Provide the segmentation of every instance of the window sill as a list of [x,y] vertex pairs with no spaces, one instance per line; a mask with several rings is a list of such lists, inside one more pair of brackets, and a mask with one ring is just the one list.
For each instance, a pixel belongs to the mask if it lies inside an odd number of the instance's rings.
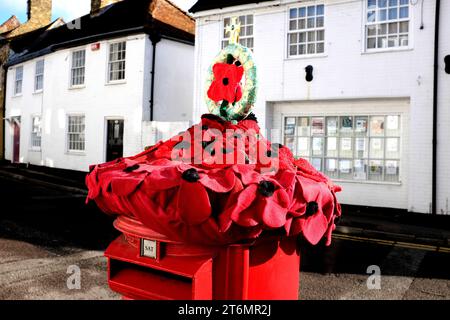
[[106,82],[105,84],[106,86],[111,85],[116,85],[125,84],[128,82],[125,80],[116,80],[118,81],[114,81]]
[[364,51],[360,54],[365,55],[366,55],[382,53],[388,53],[401,52],[412,51],[415,49],[412,47],[404,47],[400,48],[395,48],[377,49],[371,49]]
[[81,156],[86,156],[86,152],[84,151],[66,151],[65,153],[66,155]]
[[77,85],[75,86],[69,86],[69,88],[67,89],[72,90],[76,90],[83,89],[87,86],[83,85]]
[[283,59],[286,61],[297,60],[313,59],[320,58],[324,58],[328,57],[328,54],[326,53],[322,53],[324,54],[312,54],[306,55],[294,56]]
[[42,151],[41,148],[33,148],[29,149],[30,152],[34,152],[38,153]]
[[401,186],[404,184],[400,181],[401,182],[394,182],[380,181],[360,180],[354,180],[336,179],[331,179],[332,181],[338,183],[336,184],[343,183],[363,184],[377,185],[394,186]]
[[38,95],[43,93],[43,90],[37,90],[39,91],[35,91],[34,90],[33,95]]
[[21,94],[16,94],[12,95],[12,98],[19,98],[23,96],[22,92]]

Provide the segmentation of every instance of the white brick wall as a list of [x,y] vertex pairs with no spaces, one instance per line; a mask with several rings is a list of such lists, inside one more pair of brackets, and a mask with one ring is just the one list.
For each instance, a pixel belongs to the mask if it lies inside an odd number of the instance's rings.
[[[286,1],[272,2],[240,7],[235,7],[199,13],[197,17],[196,72],[194,120],[207,110],[203,100],[206,71],[212,59],[220,49],[223,17],[231,15],[254,14],[254,53],[258,69],[259,87],[258,100],[254,110],[262,125],[280,120],[279,114],[284,111],[275,107],[278,102],[295,101],[301,102],[326,100],[330,101],[380,99],[404,99],[410,102],[404,117],[409,133],[403,144],[408,146],[405,156],[407,160],[403,168],[404,181],[402,186],[374,186],[369,184],[359,184],[357,189],[348,185],[342,196],[343,203],[393,207],[426,213],[430,211],[432,174],[432,106],[435,0],[424,1],[424,29],[420,31],[421,4],[411,5],[412,24],[411,37],[412,48],[407,50],[375,53],[364,53],[363,12],[365,1],[330,0],[320,1]],[[325,3],[326,51],[323,57],[286,59],[286,37],[288,8],[301,3]],[[440,194],[438,208],[445,210],[450,184],[444,177],[450,177],[449,148],[440,150]],[[450,1],[443,1],[441,30],[450,30]],[[449,137],[448,127],[449,115],[446,110],[440,114],[440,136]],[[314,82],[306,83],[304,68],[308,65],[314,66]],[[439,109],[447,109],[449,90],[441,90],[441,99],[445,105]],[[441,73],[441,87],[448,86],[449,76]],[[378,110],[376,104],[366,109],[373,112]],[[444,41],[445,32],[441,33],[442,40],[449,46],[449,41]],[[298,114],[303,112],[299,107]]]

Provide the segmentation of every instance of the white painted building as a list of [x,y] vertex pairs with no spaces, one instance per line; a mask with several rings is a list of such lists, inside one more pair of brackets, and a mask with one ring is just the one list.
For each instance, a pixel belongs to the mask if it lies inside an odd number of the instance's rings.
[[[404,209],[414,212],[427,213],[432,212],[434,202],[437,214],[449,214],[450,182],[450,145],[446,143],[450,132],[450,75],[445,72],[444,57],[450,54],[450,41],[446,34],[450,27],[450,1],[440,1],[440,35],[438,59],[437,123],[436,192],[433,198],[433,106],[436,0],[323,0],[235,1],[232,7],[224,1],[211,2],[200,0],[191,9],[196,20],[194,120],[207,111],[204,102],[204,84],[210,63],[226,41],[224,30],[231,16],[239,16],[242,24],[241,41],[253,49],[258,70],[259,90],[254,112],[265,129],[272,130],[271,139],[291,147],[295,155],[309,159],[313,165],[334,179],[344,190],[338,195],[341,202],[347,204]],[[306,81],[306,66],[312,66],[313,81]]]
[[[87,171],[90,165],[104,162],[119,157],[137,154],[156,139],[152,130],[157,122],[180,122],[188,124],[191,119],[193,94],[194,35],[186,31],[195,23],[177,8],[173,8],[162,0],[162,9],[172,13],[170,19],[175,20],[178,14],[180,19],[171,25],[163,21],[152,21],[150,26],[142,24],[133,13],[141,12],[141,6],[155,1],[138,0],[121,2],[104,8],[97,15],[88,15],[80,19],[81,28],[72,30],[65,26],[43,33],[38,43],[27,43],[23,50],[12,56],[7,71],[6,103],[5,158],[10,161],[74,170]],[[114,31],[105,22],[119,20],[119,24]],[[108,32],[94,27],[105,23]],[[125,11],[131,15],[127,18],[121,14]]]

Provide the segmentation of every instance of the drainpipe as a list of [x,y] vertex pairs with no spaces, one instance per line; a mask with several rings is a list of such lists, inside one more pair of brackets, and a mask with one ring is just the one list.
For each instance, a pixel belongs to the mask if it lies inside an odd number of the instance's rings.
[[153,49],[152,58],[151,77],[151,81],[150,102],[150,121],[153,121],[154,117],[154,88],[156,57],[156,47],[157,43],[161,41],[161,37],[160,35],[156,33],[152,33],[149,37],[151,41],[152,45],[152,51]]
[[438,101],[438,82],[439,51],[440,11],[440,0],[436,0],[435,27],[434,65],[433,103],[433,125],[432,158],[433,156],[432,163],[432,214],[435,215],[437,214],[437,173],[437,123]]

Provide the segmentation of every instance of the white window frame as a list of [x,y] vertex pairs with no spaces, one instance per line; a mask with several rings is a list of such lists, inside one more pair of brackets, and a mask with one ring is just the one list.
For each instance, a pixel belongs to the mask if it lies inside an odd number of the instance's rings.
[[[14,69],[15,73],[14,74],[14,79],[13,96],[21,96],[23,93],[23,88],[24,70],[24,66],[22,65],[18,66],[17,65]],[[18,79],[18,72],[19,68],[21,71],[21,77],[22,78]],[[20,82],[20,91],[18,90],[19,86],[18,87],[18,82]]]
[[[368,0],[363,0],[363,18],[362,33],[363,37],[362,46],[362,53],[377,53],[397,51],[402,51],[409,50],[413,49],[414,33],[413,23],[414,19],[414,6],[412,6],[409,0],[408,1],[408,19],[403,18],[403,19],[390,20],[388,19],[382,22],[378,21],[371,23],[368,22]],[[379,48],[368,48],[368,35],[367,26],[372,25],[377,26],[383,24],[388,24],[393,22],[397,23],[402,22],[408,22],[408,46],[402,46]],[[378,36],[379,35],[375,36],[376,46],[378,41]],[[386,38],[388,38],[389,31],[387,29]],[[376,9],[376,15],[378,15],[378,6]],[[388,7],[387,9],[387,19],[389,14]],[[400,34],[399,29],[396,35]],[[389,0],[387,2],[389,7]],[[400,13],[398,11],[398,16]],[[399,7],[400,5],[396,6]]]
[[[39,93],[43,91],[44,87],[44,79],[45,65],[45,61],[44,59],[40,59],[35,62],[35,68],[34,87],[34,91],[35,93]],[[38,70],[39,64],[41,64],[42,62],[42,69],[43,70]],[[41,83],[41,88],[39,88],[37,87],[38,83]]]
[[[286,52],[285,57],[288,59],[299,59],[315,57],[323,57],[327,55],[326,33],[327,25],[327,5],[322,2],[315,3],[313,2],[308,5],[308,3],[304,3],[288,6],[287,5],[286,18],[286,25],[285,48]],[[324,22],[322,27],[316,27],[309,29],[308,28],[302,29],[290,30],[290,13],[291,9],[297,9],[305,8],[306,11],[308,7],[315,6],[317,11],[317,6],[321,6],[321,4],[324,8],[324,12],[323,17]],[[302,54],[290,55],[290,34],[298,34],[302,32],[306,32],[306,38],[311,30],[315,33],[315,39],[313,43],[317,46],[317,44],[323,42],[324,50],[323,52],[317,53],[317,47],[315,49],[316,52],[312,54],[307,53],[308,49],[307,45],[309,42],[307,38],[305,44],[306,48],[306,53]],[[324,35],[323,41],[317,41],[317,31],[323,31]],[[305,17],[307,26],[307,11]],[[313,16],[317,19],[317,13]],[[301,42],[295,42],[298,44]]]
[[[127,56],[128,56],[127,52],[128,44],[126,39],[121,40],[113,41],[107,43],[108,49],[106,50],[107,52],[107,57],[106,80],[106,84],[121,84],[126,82],[127,76]],[[113,61],[110,60],[111,46],[115,44],[119,44],[120,43],[124,43],[125,45],[125,59],[121,60]],[[111,73],[110,71],[110,67],[112,63],[116,63],[118,62],[124,62],[124,67],[123,71],[124,73],[124,77],[123,79],[111,80],[110,77]]]
[[[325,141],[327,136],[327,124],[326,119],[336,117],[339,119],[346,116],[352,116],[354,121],[356,117],[368,117],[366,137],[359,137],[367,139],[366,147],[367,149],[367,156],[362,159],[367,162],[367,168],[369,168],[371,159],[375,161],[379,160],[384,162],[383,169],[383,180],[369,180],[369,171],[366,171],[366,180],[338,178],[331,178],[333,181],[347,183],[369,184],[392,185],[402,185],[402,172],[407,161],[404,158],[403,149],[405,141],[404,132],[404,114],[400,112],[368,113],[367,112],[361,113],[326,113],[322,114],[318,113],[309,113],[281,114],[281,123],[281,142],[285,146],[285,140],[286,118],[317,118],[324,118],[324,134],[316,137],[324,137],[323,148],[323,154],[320,156],[313,156],[312,153],[312,123],[309,123],[310,127],[309,141],[310,155],[307,157],[309,162],[314,158],[322,158],[322,168],[321,172],[327,175],[325,170],[326,159],[336,159],[337,171],[339,171],[339,164],[340,160],[348,160],[352,161],[361,159],[356,157],[353,150],[353,157],[349,158],[338,156],[326,156],[327,141]],[[371,132],[370,123],[371,117],[383,117],[386,119],[390,116],[398,116],[399,131],[397,136],[387,136],[385,127],[383,136],[372,136]],[[386,161],[398,161],[398,181],[385,181],[385,175]],[[372,138],[379,139],[383,139],[383,159],[373,158],[370,157],[370,142]],[[399,156],[397,159],[386,157],[386,139],[399,139],[399,147],[398,152]],[[350,136],[344,136],[352,139],[352,148],[355,148],[355,137],[354,133]],[[337,148],[340,149],[340,144],[341,132],[336,136],[338,139]],[[297,139],[299,135],[295,134],[294,143],[298,143]],[[338,120],[337,126],[338,133],[340,124]],[[294,152],[294,157],[298,157]],[[298,130],[295,127],[295,132]],[[352,165],[352,170],[355,168]]]
[[[31,116],[31,131],[30,144],[31,148],[29,148],[33,151],[41,151],[42,143],[42,116],[38,114],[36,114]],[[35,118],[39,118],[39,126],[35,132],[35,121],[34,123]],[[35,145],[35,141],[39,141],[39,145]]]
[[[86,77],[86,49],[84,48],[79,48],[72,51],[71,50],[70,57],[70,62],[69,83],[69,88],[83,88],[85,87]],[[74,67],[74,55],[80,52],[84,52],[84,64],[81,66]],[[74,84],[74,71],[76,70],[82,70],[83,83],[81,84]]]
[[[248,39],[252,39],[253,45],[252,47],[248,47],[252,50],[252,53],[254,51],[255,41],[255,15],[252,13],[248,13],[246,14],[240,14],[238,17],[239,23],[241,17],[245,17],[245,24],[241,24],[241,29],[239,38],[239,42],[242,44],[241,42],[243,41],[246,42],[242,45],[247,46],[248,40]],[[223,49],[228,44],[229,38],[229,33],[227,36],[225,33],[225,29],[228,24],[224,23],[227,18],[231,23],[231,18],[235,16],[224,16],[222,20],[221,21],[221,48]],[[247,35],[241,35],[244,29],[244,28],[248,27],[251,26],[252,28],[252,35],[250,36],[246,34]],[[252,16],[252,23],[250,24],[247,23],[247,16]]]
[[[72,113],[66,115],[66,152],[70,154],[82,154],[84,155],[86,151],[86,118],[85,114],[79,113]],[[83,117],[84,119],[84,131],[82,132],[74,132],[76,131],[71,132],[69,126],[71,117]],[[70,135],[73,134],[84,134],[84,140],[82,141],[73,141],[76,142],[85,144],[83,149],[78,149],[70,148],[71,146],[71,142]]]

